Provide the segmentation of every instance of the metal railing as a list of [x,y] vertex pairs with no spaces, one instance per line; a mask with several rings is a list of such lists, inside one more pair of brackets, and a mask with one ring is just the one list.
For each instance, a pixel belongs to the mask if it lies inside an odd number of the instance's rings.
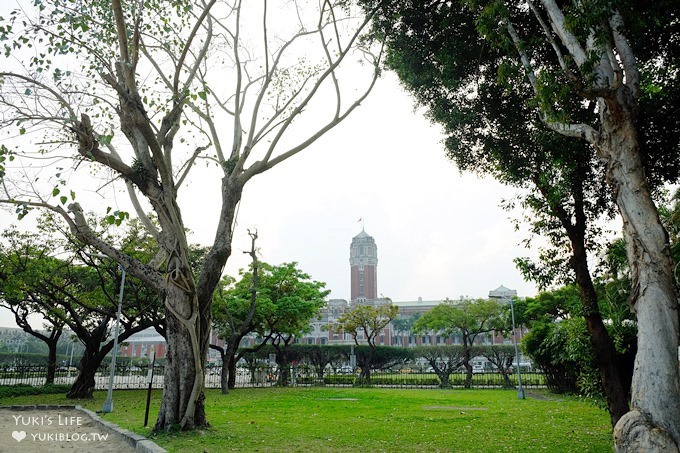
[[[344,372],[330,369],[324,370],[322,377],[310,366],[290,367],[288,386],[341,386],[370,385],[380,387],[407,388],[435,388],[442,387],[441,380],[435,373],[406,369],[384,370],[375,370],[370,373],[370,382],[361,382],[357,372]],[[21,366],[0,367],[0,386],[19,385],[41,386],[45,384],[48,368],[43,365],[19,365]],[[270,387],[278,384],[279,378],[277,367],[267,366],[259,366],[252,368],[237,368],[234,386],[238,388],[253,387]],[[148,366],[135,366],[117,365],[114,382],[114,389],[143,389],[148,387],[149,379]],[[517,375],[512,373],[506,376],[497,372],[484,372],[472,374],[471,388],[515,388],[517,384]],[[530,371],[522,371],[522,385],[527,388],[546,388],[543,373]],[[71,385],[77,378],[78,370],[72,367],[71,369],[59,368],[55,376],[54,384],[62,384]],[[221,388],[221,367],[207,367],[205,381],[206,388]],[[100,390],[108,389],[109,367],[105,365],[99,368],[95,376],[95,389]],[[448,387],[457,388],[464,387],[467,374],[460,372],[449,374]],[[153,372],[152,388],[163,388],[163,365],[155,365]]]

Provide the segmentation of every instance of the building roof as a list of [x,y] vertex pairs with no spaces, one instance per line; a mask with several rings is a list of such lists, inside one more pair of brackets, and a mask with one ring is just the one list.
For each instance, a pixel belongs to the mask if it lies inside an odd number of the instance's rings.
[[357,235],[352,238],[355,239],[361,239],[368,238],[373,239],[372,236],[368,235],[362,227],[362,231]]
[[443,300],[424,300],[420,298],[414,301],[413,300],[409,301],[392,301],[392,304],[400,308],[424,308],[433,307],[443,303]]
[[517,291],[515,290],[510,289],[502,285],[500,286],[494,290],[489,291],[489,297],[492,298],[499,298],[516,297],[517,295]]

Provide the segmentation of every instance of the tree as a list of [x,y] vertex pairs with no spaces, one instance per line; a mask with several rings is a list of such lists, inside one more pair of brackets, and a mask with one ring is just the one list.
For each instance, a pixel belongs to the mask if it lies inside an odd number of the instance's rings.
[[446,346],[420,346],[415,349],[414,354],[418,357],[423,357],[432,368],[440,380],[440,388],[451,388],[450,375],[457,370],[464,364],[465,348],[460,345],[448,345]]
[[[518,202],[527,212],[525,219],[530,225],[531,236],[524,242],[529,247],[534,234],[547,239],[549,246],[539,249],[539,260],[518,259],[517,263],[526,278],[536,281],[540,288],[574,281],[578,283],[588,323],[588,331],[598,358],[599,371],[606,392],[613,424],[628,411],[628,389],[619,367],[615,349],[598,309],[596,293],[588,263],[590,254],[596,253],[601,230],[595,226],[612,214],[612,198],[599,175],[603,172],[592,148],[551,131],[534,115],[533,92],[523,86],[523,74],[509,68],[507,57],[478,39],[469,39],[461,46],[462,35],[475,35],[473,14],[457,6],[424,8],[418,1],[401,3],[397,17],[381,23],[380,31],[385,34],[388,46],[387,65],[396,71],[402,81],[420,103],[427,105],[430,117],[445,127],[447,152],[460,169],[491,175],[501,181],[522,189]],[[516,202],[507,202],[506,207],[515,207]]]
[[279,368],[278,385],[287,387],[289,380],[289,364],[296,359],[290,349],[295,340],[309,331],[311,320],[319,314],[319,310],[325,305],[325,298],[330,291],[324,289],[325,283],[311,280],[310,276],[297,268],[297,263],[283,263],[278,266],[269,266],[262,263],[262,270],[257,286],[260,298],[257,303],[262,311],[262,323],[258,332],[263,339],[263,343],[270,342],[276,352],[276,361]]
[[[587,322],[582,305],[579,299],[579,292],[575,285],[568,285],[549,291],[541,292],[535,297],[526,299],[522,307],[515,307],[529,327],[529,331],[522,343],[525,351],[544,372],[550,388],[555,391],[577,393],[584,396],[599,398],[604,397],[601,380],[597,378],[597,358],[593,346],[584,340],[583,334],[587,329]],[[598,296],[599,310],[607,321],[607,329],[615,344],[620,368],[625,371],[622,375],[628,386],[632,377],[635,348],[635,332],[634,323],[627,309],[625,293],[620,297],[611,293],[611,281],[606,284],[598,284]]]
[[[222,337],[228,341],[223,354],[223,372],[235,377],[236,363],[247,353],[252,353],[270,342],[275,351],[280,371],[279,384],[285,387],[288,383],[288,365],[293,358],[290,346],[304,333],[308,330],[310,322],[325,303],[324,299],[330,291],[324,289],[324,283],[311,280],[310,276],[297,268],[297,263],[285,263],[275,267],[257,260],[254,247],[255,235],[253,235],[250,253],[253,259],[250,272],[241,271],[241,279],[230,288],[218,295],[213,307],[215,323]],[[240,342],[248,333],[257,332],[262,341],[254,348],[239,351]],[[234,380],[230,377],[227,388],[233,388]],[[223,394],[225,392],[223,375]]]
[[[507,37],[516,49],[514,55],[526,72],[528,81],[541,103],[538,112],[546,125],[561,134],[588,141],[606,163],[608,177],[623,221],[628,257],[631,264],[634,285],[632,303],[638,319],[638,351],[632,387],[632,409],[617,422],[614,436],[617,449],[664,448],[676,449],[680,447],[680,378],[676,362],[679,336],[676,293],[673,282],[668,240],[650,193],[650,186],[645,174],[638,114],[645,87],[640,72],[641,65],[651,64],[653,58],[674,65],[668,45],[661,43],[655,54],[645,54],[649,34],[636,34],[635,26],[652,26],[645,20],[660,21],[669,33],[672,23],[665,19],[669,12],[659,5],[644,10],[649,16],[640,15],[638,8],[616,9],[607,2],[580,3],[571,8],[561,8],[552,0],[543,0],[541,8],[529,1],[529,12],[503,8],[492,13],[488,5],[479,5],[479,13],[496,22],[485,21],[482,32]],[[562,108],[566,99],[549,84],[565,81],[573,87],[565,102],[584,99],[584,104],[597,103],[589,122],[573,122],[575,117]],[[524,25],[533,17],[542,26],[535,35],[521,37],[515,24]],[[545,51],[545,47],[551,49],[555,58],[551,62],[531,59]],[[536,46],[527,44],[535,38],[542,39]],[[665,149],[670,157],[677,151]],[[677,10],[677,6],[669,2],[668,7]]]
[[350,334],[358,347],[361,343],[361,340],[365,341],[369,348],[369,353],[361,356],[357,354],[358,363],[361,369],[359,378],[359,382],[363,384],[370,384],[370,377],[371,369],[376,359],[376,339],[398,314],[398,307],[393,305],[389,299],[387,304],[371,305],[357,304],[353,307],[344,313],[338,318],[336,330],[342,330]]
[[[18,141],[47,132],[39,151],[56,159],[67,155],[76,165],[57,167],[46,191],[30,177],[16,172],[32,147],[3,147],[3,157],[14,157],[14,166],[4,163],[5,203],[13,203],[22,217],[35,207],[53,210],[62,216],[79,239],[108,256],[162,295],[165,302],[168,346],[163,397],[154,430],[166,430],[179,425],[182,431],[207,426],[204,404],[204,364],[208,346],[212,298],[231,251],[237,209],[246,182],[302,151],[344,120],[367,97],[377,79],[380,54],[374,55],[360,38],[372,14],[359,18],[345,2],[321,1],[315,11],[298,3],[272,6],[267,2],[204,2],[164,1],[138,2],[69,0],[60,3],[36,2],[35,8],[12,12],[0,29],[10,59],[20,64],[3,65],[2,84],[3,125],[11,125]],[[61,192],[70,172],[81,173],[97,169],[105,184],[119,180],[125,184],[137,216],[144,221],[159,244],[160,252],[154,261],[138,261],[95,235],[85,222],[80,202],[87,202],[74,190]],[[194,197],[179,197],[190,173],[195,173],[198,161],[212,165],[202,177],[215,180],[220,188],[212,199],[218,199],[215,236],[198,274],[191,269],[187,236],[180,202],[196,203]],[[343,77],[343,69],[356,55],[368,62],[373,71],[365,77]],[[122,209],[99,214],[119,224],[129,216]],[[159,226],[148,223],[147,211],[155,213]]]
[[261,318],[256,320],[258,277],[259,264],[256,253],[255,244],[257,233],[251,233],[251,249],[249,253],[252,259],[251,269],[249,273],[241,272],[242,279],[229,291],[222,289],[233,283],[233,278],[225,277],[222,284],[218,289],[212,307],[212,319],[220,337],[226,341],[225,347],[211,344],[210,347],[216,350],[220,353],[222,361],[221,384],[221,390],[224,395],[235,386],[236,370],[236,364],[243,354],[238,355],[238,350],[241,340],[250,333],[256,331],[257,327],[261,322]]
[[463,352],[463,358],[462,363],[467,372],[465,384],[465,388],[471,388],[472,378],[472,366],[470,362],[473,356],[475,340],[478,335],[496,330],[501,330],[503,326],[501,305],[497,300],[483,300],[485,299],[453,301],[447,299],[426,313],[416,321],[413,329],[417,332],[437,332],[448,337],[458,332],[462,336]]
[[[76,242],[56,241],[57,229],[48,220],[42,224],[43,233],[20,233],[14,228],[5,231],[2,236],[9,245],[0,247],[3,264],[1,281],[5,300],[13,301],[13,305],[21,305],[51,321],[68,327],[84,345],[85,349],[78,366],[79,373],[66,396],[70,398],[91,398],[95,385],[95,375],[99,366],[113,347],[113,321],[116,315],[120,282],[116,275],[117,267],[92,256]],[[126,279],[124,302],[122,306],[119,338],[121,342],[134,334],[152,326],[161,329],[160,303],[157,295],[134,278]],[[129,232],[127,244],[109,237],[131,256],[137,255],[144,241],[136,234],[140,231],[133,228]],[[59,253],[67,259],[59,259],[54,256]],[[108,236],[100,231],[101,238]]]
[[[14,316],[17,326],[26,332],[44,342],[48,348],[47,372],[45,384],[53,384],[57,365],[57,345],[62,334],[64,322],[57,317],[40,309],[40,304],[33,303],[29,294],[34,287],[42,281],[49,281],[57,269],[55,260],[43,254],[47,251],[36,247],[31,244],[24,244],[25,248],[21,250],[15,249],[11,252],[0,245],[0,306],[11,311]],[[44,314],[45,324],[50,326],[42,332],[33,328],[27,316],[37,313]],[[6,230],[4,236],[17,234]]]
[[304,358],[304,359],[312,368],[316,374],[316,378],[319,383],[323,383],[326,367],[329,366],[336,368],[335,364],[345,359],[348,354],[344,353],[346,348],[342,346],[332,345],[310,345],[298,344],[294,346]]
[[[677,19],[677,3],[667,2],[653,5],[632,1],[615,7],[609,2],[578,2],[568,6],[560,6],[552,0],[519,4],[494,1],[430,2],[425,9],[437,18],[437,27],[429,29],[433,37],[441,30],[451,31],[448,38],[460,44],[460,56],[470,61],[477,57],[478,64],[467,71],[468,79],[456,80],[455,73],[465,64],[449,56],[444,74],[456,83],[460,92],[475,97],[479,83],[495,79],[508,80],[507,74],[523,74],[522,85],[506,84],[508,90],[532,93],[531,107],[545,126],[565,136],[582,140],[590,145],[605,165],[607,178],[623,221],[629,259],[633,262],[634,304],[640,327],[640,348],[632,392],[632,410],[622,418],[616,436],[619,448],[628,448],[627,434],[639,426],[653,437],[670,438],[677,445],[680,439],[680,428],[673,422],[680,414],[678,369],[673,365],[678,341],[678,326],[667,239],[651,196],[651,187],[665,179],[677,180],[678,157],[677,144],[679,128],[668,113],[670,99],[678,93],[677,66]],[[503,61],[496,74],[487,74],[487,51]],[[457,99],[449,97],[438,102],[441,109],[454,108]],[[663,373],[652,372],[659,361],[667,365]],[[442,18],[438,13],[449,10],[454,12]],[[410,56],[417,65],[419,57]],[[484,54],[474,52],[481,48]]]
[[[480,354],[484,357],[502,374],[504,381],[504,386],[508,388],[514,387],[513,386],[508,376],[513,372],[512,366],[513,362],[516,358],[515,349],[513,345],[492,345],[478,348]],[[519,368],[521,364],[517,363],[517,367]]]

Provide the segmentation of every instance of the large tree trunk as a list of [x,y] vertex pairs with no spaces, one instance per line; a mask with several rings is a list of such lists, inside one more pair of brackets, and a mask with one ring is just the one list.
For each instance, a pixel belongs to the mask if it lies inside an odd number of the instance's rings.
[[466,370],[466,376],[464,386],[464,388],[468,389],[472,387],[473,369],[471,362],[471,347],[467,333],[463,333],[463,337],[462,340],[464,349],[463,358],[463,364]]
[[235,388],[235,384],[237,373],[237,360],[235,355],[230,354],[229,357],[228,380],[227,384],[229,389],[232,390]]
[[96,373],[107,353],[99,350],[99,341],[96,339],[86,344],[86,348],[79,363],[79,374],[66,395],[70,399],[88,399],[92,398],[95,387],[95,379]]
[[617,91],[616,96],[599,103],[603,134],[600,149],[608,160],[608,175],[614,188],[618,207],[623,220],[628,259],[631,270],[632,284],[631,301],[638,321],[638,347],[631,390],[631,410],[619,420],[614,431],[616,451],[678,451],[680,440],[680,381],[678,363],[679,326],[678,319],[678,299],[674,286],[668,236],[660,221],[657,210],[650,195],[640,157],[637,134],[631,113],[629,94],[624,86]]
[[629,411],[628,399],[630,380],[625,378],[625,372],[619,362],[617,352],[614,343],[605,326],[599,310],[597,294],[588,269],[584,237],[580,234],[578,239],[574,239],[570,233],[573,253],[571,263],[574,270],[584,310],[584,316],[596,359],[596,363],[604,391],[612,425],[616,424],[621,417]]
[[[582,163],[576,170],[570,192],[573,198],[573,211],[569,212],[559,201],[553,201],[549,192],[538,177],[534,182],[541,192],[565,230],[570,241],[571,253],[570,265],[574,272],[576,283],[579,289],[581,303],[595,357],[596,364],[602,384],[611,421],[613,427],[629,409],[628,402],[631,371],[620,364],[618,355],[614,343],[603,322],[598,303],[598,298],[588,266],[588,257],[586,243],[587,217],[585,213],[583,179],[587,173],[586,164]],[[580,158],[577,162],[584,162]]]
[[54,383],[55,376],[57,365],[57,344],[59,337],[58,335],[56,338],[50,338],[50,342],[47,342],[48,350],[47,377],[46,375],[45,385],[52,384]]
[[198,303],[195,296],[172,284],[170,284],[166,297],[166,333],[167,347],[164,377],[164,390],[158,417],[153,431],[167,431],[172,429],[189,430],[209,426],[205,415],[204,394],[205,359],[207,352],[201,345],[201,341],[204,336],[198,311]]
[[230,367],[230,357],[228,353],[222,354],[222,363],[220,380],[221,394],[229,394],[229,389]]

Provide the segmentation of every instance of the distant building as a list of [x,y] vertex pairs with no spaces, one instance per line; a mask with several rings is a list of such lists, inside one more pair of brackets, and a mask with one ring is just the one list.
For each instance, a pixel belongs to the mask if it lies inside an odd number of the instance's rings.
[[152,326],[134,334],[129,337],[121,344],[119,352],[120,356],[132,358],[147,358],[150,360],[154,351],[156,359],[164,358],[166,353],[167,344],[165,338],[158,333]]
[[360,233],[352,239],[350,247],[350,265],[351,283],[350,302],[363,302],[377,299],[377,266],[378,262],[377,251],[377,247],[374,238],[370,236],[363,229]]
[[502,285],[497,288],[493,290],[489,291],[488,295],[489,299],[497,299],[505,301],[509,301],[512,298],[517,297],[517,290],[512,290]]
[[[357,305],[368,305],[375,306],[391,303],[399,308],[399,316],[385,328],[376,339],[376,344],[408,347],[431,345],[460,344],[462,340],[461,335],[414,334],[412,330],[413,321],[443,302],[445,300],[422,300],[394,301],[384,297],[378,297],[377,278],[377,270],[378,258],[376,241],[363,230],[352,239],[350,246],[350,260],[351,296],[349,302],[343,299],[330,299],[311,322],[309,332],[296,340],[298,343],[322,345],[343,344],[355,344],[351,334],[336,329],[338,319],[348,310]],[[166,345],[164,339],[151,328],[129,338],[121,349],[121,355],[129,357],[142,357],[150,355],[151,350],[155,350],[157,358],[164,357]],[[517,292],[502,285],[490,291],[488,297],[505,301],[517,296]],[[510,339],[494,332],[486,335],[479,335],[476,341],[481,344],[510,344]],[[261,340],[257,334],[253,333],[244,338],[240,346],[244,347],[256,345]],[[211,364],[221,362],[218,352],[210,348],[208,360]],[[218,338],[217,331],[212,331],[210,343],[224,347],[224,341]],[[527,330],[519,326],[518,331],[518,340]],[[357,337],[360,343],[365,339],[362,332]],[[460,297],[460,302],[468,298]]]

